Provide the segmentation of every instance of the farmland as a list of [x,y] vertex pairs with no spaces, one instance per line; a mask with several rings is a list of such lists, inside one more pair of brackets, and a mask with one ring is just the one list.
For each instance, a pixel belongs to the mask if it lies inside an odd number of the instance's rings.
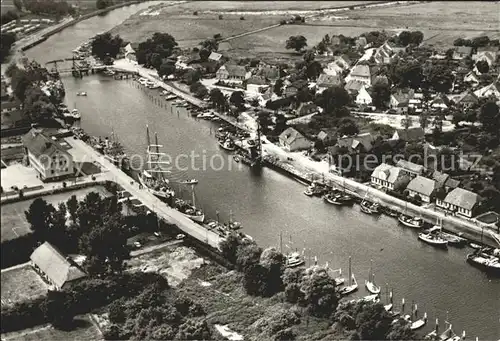
[[22,301],[31,299],[46,294],[47,290],[47,285],[33,269],[28,265],[13,269],[12,269],[13,270],[2,271],[1,276],[1,298],[2,305],[11,304]]
[[[30,228],[28,223],[26,220],[24,212],[28,210],[33,200],[27,200],[14,203],[2,205],[1,226],[1,241],[12,239],[26,234],[30,232]],[[43,196],[44,200],[56,206],[61,202],[68,200],[72,195],[76,195],[77,199],[81,200],[87,194],[94,191],[106,196],[107,192],[103,187],[91,187],[83,189],[53,195]]]

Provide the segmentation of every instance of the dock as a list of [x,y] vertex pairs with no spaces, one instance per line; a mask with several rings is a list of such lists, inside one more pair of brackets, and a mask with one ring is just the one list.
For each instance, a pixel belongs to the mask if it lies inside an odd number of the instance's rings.
[[118,184],[151,211],[155,212],[159,218],[170,224],[174,224],[185,233],[199,241],[208,245],[215,249],[219,250],[219,244],[224,238],[215,233],[206,229],[185,216],[178,211],[170,207],[152,194],[146,189],[139,187],[139,183],[133,180],[120,169],[107,160],[90,146],[80,140],[69,138],[65,140],[73,148],[81,150],[91,161],[99,163],[105,171],[100,178],[104,178],[107,180],[112,181]]

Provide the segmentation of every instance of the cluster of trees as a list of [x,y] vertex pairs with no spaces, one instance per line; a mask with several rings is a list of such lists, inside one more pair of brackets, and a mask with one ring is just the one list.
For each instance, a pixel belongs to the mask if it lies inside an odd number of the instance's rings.
[[196,97],[202,99],[209,94],[208,90],[201,82],[197,81],[190,86],[190,92],[192,92],[195,96]]
[[361,37],[365,37],[367,41],[368,44],[372,44],[372,47],[378,47],[384,44],[387,39],[389,38],[389,34],[387,32],[383,31],[372,31],[370,32],[361,34]]
[[37,240],[50,242],[66,253],[78,253],[87,256],[84,265],[87,272],[92,275],[120,273],[123,269],[125,260],[129,258],[129,251],[126,245],[127,237],[127,220],[122,216],[121,206],[116,197],[102,198],[97,192],[91,192],[79,203],[74,195],[65,203],[60,203],[57,208],[40,198],[34,200],[25,215]]
[[300,35],[296,36],[290,36],[286,42],[286,46],[285,44],[286,49],[292,49],[296,51],[297,52],[301,52],[307,45],[307,40],[304,36]]
[[484,47],[489,45],[492,46],[499,46],[500,44],[499,40],[497,39],[492,40],[487,36],[480,36],[472,39],[468,39],[460,38],[456,39],[453,44],[455,46],[467,46],[476,48],[479,47]]
[[348,302],[339,306],[333,317],[335,323],[333,328],[343,333],[348,339],[355,340],[411,340],[416,338],[415,332],[411,330],[408,322],[401,318],[396,321],[393,325],[393,319],[381,303],[361,302]]
[[150,273],[140,273],[136,273],[115,275],[104,278],[87,278],[80,281],[71,287],[60,292],[49,292],[47,296],[23,301],[10,306],[1,306],[2,323],[1,328],[2,333],[25,329],[49,322],[58,328],[66,330],[73,328],[73,320],[76,315],[84,314],[108,304],[123,297],[128,298],[137,296],[146,288],[153,286],[168,286],[167,282],[161,275]]
[[414,45],[418,46],[423,40],[424,36],[422,32],[420,31],[402,31],[399,35],[392,38],[392,41],[398,45],[405,47],[411,44]]
[[123,39],[118,35],[113,36],[108,32],[96,35],[93,39],[91,45],[91,53],[96,56],[103,61],[106,57],[116,58],[119,53],[121,48],[124,44]]
[[221,111],[226,111],[229,107],[228,102],[228,98],[223,94],[221,90],[217,88],[213,88],[209,93],[210,101],[212,105],[212,106]]
[[12,46],[16,40],[16,37],[14,33],[1,33],[0,36],[0,62],[3,63],[6,59],[9,54]]
[[322,68],[321,63],[315,60],[315,53],[313,50],[309,50],[304,53],[303,57],[303,61],[297,62],[295,66],[297,72],[294,76],[295,78],[304,80],[307,79],[312,80],[317,79],[322,72]]
[[134,297],[124,297],[115,301],[108,306],[108,315],[112,324],[108,326],[104,332],[105,339],[114,340],[134,339],[139,340],[145,339],[152,340],[212,340],[212,333],[204,317],[205,313],[202,307],[185,296],[179,295],[169,288],[168,284],[165,280],[147,286],[140,294]]
[[140,43],[136,52],[137,62],[147,67],[152,67],[158,71],[161,76],[167,76],[175,72],[175,60],[169,59],[178,45],[173,36],[169,34],[157,32],[153,34],[152,38],[148,38],[145,42]]
[[111,0],[97,0],[96,3],[96,8],[100,10],[100,9],[104,9],[113,4],[113,1]]
[[25,0],[23,1],[25,9],[33,14],[42,14],[53,15],[57,17],[62,17],[66,15],[71,15],[75,14],[75,8],[69,4],[65,1],[37,0]]

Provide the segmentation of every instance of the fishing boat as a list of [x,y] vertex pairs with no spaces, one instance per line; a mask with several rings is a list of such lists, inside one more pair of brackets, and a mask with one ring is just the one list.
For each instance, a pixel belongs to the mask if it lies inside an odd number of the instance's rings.
[[70,112],[72,118],[76,120],[77,120],[81,119],[81,115],[78,110],[79,109],[74,108],[73,110],[72,108],[71,114]]
[[189,185],[193,185],[198,184],[198,180],[196,179],[191,179],[187,180],[181,181],[178,183]]
[[341,296],[345,296],[350,294],[354,292],[358,289],[358,285],[354,275],[352,272],[351,261],[351,257],[349,257],[349,270],[348,285],[343,287],[338,291]]
[[[389,295],[389,301],[388,303],[384,305],[384,309],[388,312],[392,310],[393,308],[393,291],[391,290],[388,295]],[[388,288],[386,288],[386,291],[388,291]]]
[[116,74],[116,72],[110,69],[106,68],[103,73],[108,76],[112,76]]
[[399,215],[398,211],[395,210],[390,208],[386,208],[384,211],[384,213],[392,217],[398,217]]
[[448,241],[445,240],[439,236],[427,233],[419,233],[418,235],[418,239],[424,242],[433,246],[446,249],[448,245]]
[[169,181],[165,178],[164,174],[168,173],[168,171],[163,169],[161,166],[170,163],[161,159],[167,154],[159,152],[159,148],[164,147],[158,144],[157,134],[155,132],[155,144],[150,144],[149,129],[146,125],[147,141],[147,169],[144,169],[140,175],[139,173],[139,182],[154,195],[163,200],[171,199],[175,193],[169,186]]
[[314,180],[311,184],[303,193],[308,196],[319,196],[323,194],[325,190],[324,187],[317,182],[315,181]]
[[168,95],[164,98],[168,101],[169,101],[177,99],[177,96],[175,95]]
[[195,205],[188,202],[184,200],[177,198],[174,202],[174,208],[176,209],[192,220],[199,223],[203,223],[205,219],[205,215],[202,210],[198,209]]
[[205,112],[200,114],[199,114],[195,117],[202,119],[210,119],[216,116],[210,112]]
[[373,294],[377,294],[377,296],[380,292],[380,287],[376,286],[374,279],[373,266],[373,262],[371,259],[371,264],[370,268],[369,279],[367,280],[365,280],[365,286],[368,291]]
[[286,267],[290,268],[294,268],[302,265],[305,264],[305,260],[303,256],[298,252],[293,252],[286,256]]
[[466,259],[468,263],[488,273],[495,275],[500,275],[500,259],[492,255],[487,254],[479,250],[475,252],[467,255]]
[[83,91],[82,92],[78,92],[77,95],[78,96],[87,96],[87,93]]
[[218,142],[219,146],[223,149],[227,151],[234,151],[236,148],[233,141],[231,139],[227,139],[223,140],[224,139],[219,139]]
[[364,213],[369,214],[373,214],[376,212],[373,212],[371,208],[372,205],[373,204],[366,200],[363,200],[360,205],[360,210]]
[[370,208],[373,213],[376,214],[380,214],[381,212],[381,208],[380,204],[376,203],[372,203]]
[[474,243],[469,243],[469,246],[472,248],[477,250],[482,248],[482,246],[478,244]]
[[424,223],[424,221],[419,217],[412,217],[405,214],[401,214],[398,219],[399,222],[405,226],[413,228],[419,228],[423,227]]
[[425,232],[427,233],[436,235],[447,241],[449,245],[460,246],[466,245],[465,244],[467,239],[448,233],[442,231],[442,226],[438,225],[434,225],[434,226],[426,231]]
[[424,313],[424,316],[420,319],[418,319],[412,322],[410,326],[411,331],[412,330],[416,330],[420,329],[426,325],[427,319],[427,313]]

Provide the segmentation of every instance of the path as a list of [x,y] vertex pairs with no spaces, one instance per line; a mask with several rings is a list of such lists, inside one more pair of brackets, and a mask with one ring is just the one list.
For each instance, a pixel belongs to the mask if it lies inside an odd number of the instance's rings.
[[157,198],[146,189],[139,189],[139,184],[119,169],[109,161],[102,157],[93,149],[81,140],[67,139],[66,141],[74,148],[76,148],[83,152],[88,157],[94,161],[100,163],[102,167],[109,171],[103,174],[108,180],[119,184],[126,191],[136,198],[150,210],[154,212],[161,218],[171,224],[174,224],[185,233],[218,250],[219,243],[224,239],[213,232],[206,229],[191,220],[178,211],[171,208]]
[[168,247],[176,245],[183,243],[183,241],[181,240],[172,240],[161,244],[155,245],[137,250],[131,251],[130,254],[131,257],[136,257],[162,249]]

